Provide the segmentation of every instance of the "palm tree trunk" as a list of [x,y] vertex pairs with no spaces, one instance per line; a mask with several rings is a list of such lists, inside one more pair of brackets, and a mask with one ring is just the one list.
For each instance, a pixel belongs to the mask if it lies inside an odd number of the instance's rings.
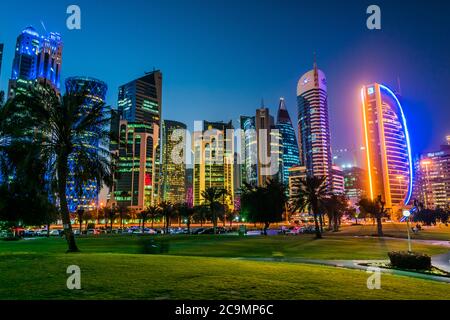
[[320,228],[321,233],[323,233],[323,215],[321,214],[319,214]]
[[314,214],[315,228],[316,237],[317,239],[321,239],[322,237],[321,233],[318,219],[317,215],[319,214],[315,213]]
[[68,208],[66,194],[67,173],[68,171],[67,164],[68,156],[64,155],[59,155],[58,163],[57,167],[58,181],[57,183],[58,187],[58,193],[59,197],[61,214],[63,222],[64,233],[68,246],[67,252],[78,252],[79,250],[76,244],[70,220],[70,214]]
[[383,237],[382,224],[382,220],[380,216],[379,215],[376,219],[377,223],[377,233],[379,237]]

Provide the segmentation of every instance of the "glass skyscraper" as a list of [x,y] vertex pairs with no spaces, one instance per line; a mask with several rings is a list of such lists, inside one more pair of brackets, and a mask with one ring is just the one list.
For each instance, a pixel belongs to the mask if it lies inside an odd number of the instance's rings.
[[251,185],[257,185],[257,138],[255,122],[255,117],[245,116],[240,116],[241,136],[241,152],[240,156],[241,180]]
[[377,83],[365,86],[361,90],[361,94],[365,144],[369,187],[368,192],[369,197],[373,199],[380,195],[386,204],[386,208],[395,212],[410,202],[412,192],[413,174],[410,144],[406,120],[399,98],[386,86]]
[[16,91],[26,91],[29,86],[36,80],[42,83],[46,83],[52,86],[58,93],[60,88],[60,76],[62,60],[62,53],[63,45],[60,34],[51,32],[46,36],[40,36],[33,27],[26,27],[17,38],[11,76],[9,87],[9,97],[15,96]]
[[288,186],[289,180],[289,168],[300,165],[299,157],[299,153],[297,140],[293,126],[288,112],[286,108],[284,98],[280,98],[279,107],[277,117],[277,127],[281,135],[281,141],[283,153],[282,152],[283,174],[283,181],[286,187]]
[[298,124],[300,147],[300,154],[301,164],[305,166],[307,171],[307,176],[323,176],[327,177],[327,184],[331,186],[332,163],[328,109],[327,86],[325,74],[317,68],[316,62],[314,68],[302,76],[298,82],[297,91],[298,113]]
[[[78,185],[74,176],[74,172],[76,169],[76,159],[71,158],[69,161],[69,174],[67,184],[67,198],[69,210],[73,212],[79,209],[91,210],[98,206],[98,201],[99,187],[97,181],[90,180],[82,185]],[[65,84],[67,94],[85,94],[84,109],[87,113],[91,107],[96,104],[101,104],[105,102],[107,90],[107,84],[100,80],[88,77],[71,77],[66,79]],[[98,138],[93,134],[85,138],[87,142],[91,147],[92,152],[98,152],[99,148],[106,150],[107,146],[100,145]]]
[[119,140],[111,146],[111,151],[118,156],[117,173],[111,196],[111,202],[120,205],[126,206],[137,211],[143,210],[150,205],[156,205],[160,200],[160,169],[161,157],[160,138],[162,98],[162,74],[158,69],[119,87],[118,102],[118,116],[113,119],[112,130],[118,130]]

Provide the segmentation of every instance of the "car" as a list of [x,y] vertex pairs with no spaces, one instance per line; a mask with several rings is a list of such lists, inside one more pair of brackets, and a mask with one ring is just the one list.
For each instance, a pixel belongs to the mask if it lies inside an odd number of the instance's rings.
[[142,234],[143,233],[142,229],[134,229],[132,232],[132,234]]
[[50,231],[49,234],[51,236],[60,236],[62,231],[63,230],[54,229]]
[[204,229],[197,234],[214,234],[214,228],[208,228]]
[[206,228],[194,228],[191,230],[191,234],[199,234]]
[[36,234],[36,236],[41,236],[39,237],[46,236],[47,236],[48,232],[47,234],[47,229],[40,229],[35,232]]
[[157,234],[157,231],[153,230],[155,229],[148,228],[144,228],[144,233],[147,234]]
[[100,231],[97,229],[88,229],[87,232],[88,235],[96,235],[100,234]]
[[74,229],[73,232],[74,235],[81,235],[81,233],[79,229]]
[[34,230],[30,229],[26,230],[24,232],[24,237],[32,237],[36,236],[36,232]]

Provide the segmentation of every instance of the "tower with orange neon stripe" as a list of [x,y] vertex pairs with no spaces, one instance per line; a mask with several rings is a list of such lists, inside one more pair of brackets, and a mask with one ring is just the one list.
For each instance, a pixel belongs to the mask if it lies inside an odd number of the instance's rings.
[[413,174],[410,141],[406,120],[399,98],[392,90],[381,84],[376,83],[362,87],[361,92],[362,110],[364,130],[364,141],[366,152],[368,183],[368,196],[373,199],[380,196],[385,203],[385,207],[393,212],[405,206],[410,202],[412,193]]

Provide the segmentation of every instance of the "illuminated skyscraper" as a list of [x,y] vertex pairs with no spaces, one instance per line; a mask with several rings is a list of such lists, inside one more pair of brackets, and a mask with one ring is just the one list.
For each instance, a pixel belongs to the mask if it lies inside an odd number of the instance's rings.
[[362,197],[366,196],[367,178],[367,172],[361,168],[355,167],[346,167],[344,170],[344,181],[345,193],[353,205],[357,204]]
[[326,78],[324,73],[318,69],[316,63],[314,63],[314,68],[302,76],[298,82],[297,91],[298,113],[298,124],[300,147],[300,163],[306,167],[308,176],[323,176],[327,177],[327,182],[331,187],[332,162],[328,111],[327,88]]
[[160,164],[161,160],[160,143],[161,112],[162,98],[162,74],[159,70],[148,73],[144,76],[119,87],[118,102],[118,112],[119,116],[111,126],[119,128],[119,140],[116,146],[111,146],[112,151],[116,153],[119,159],[118,163],[117,174],[112,197],[118,205],[128,206],[132,210],[140,211],[151,205],[159,204],[160,186]]
[[255,121],[255,117],[243,116],[240,117],[241,135],[241,152],[240,156],[241,164],[240,163],[241,171],[241,181],[247,183],[251,185],[257,185],[257,139]]
[[413,174],[410,144],[407,125],[402,106],[397,96],[386,86],[377,83],[370,85],[364,86],[361,91],[364,131],[368,177],[368,196],[373,199],[380,195],[385,202],[387,209],[391,209],[394,213],[410,202],[412,192]]
[[162,139],[162,152],[161,173],[162,181],[161,196],[162,200],[171,202],[172,203],[184,203],[186,200],[186,167],[185,163],[186,135],[186,125],[180,122],[168,120],[163,120]]
[[446,145],[442,145],[439,151],[421,154],[415,163],[416,172],[415,177],[415,198],[423,204],[425,208],[432,209],[440,208],[444,209],[450,206],[450,142]]
[[[78,185],[74,176],[77,164],[76,159],[69,159],[69,168],[70,170],[67,183],[67,198],[69,210],[73,212],[80,209],[90,210],[98,206],[98,196],[99,190],[96,181],[90,180],[82,185]],[[93,78],[85,77],[72,77],[65,80],[66,93],[71,94],[85,94],[84,109],[87,113],[94,104],[104,103],[107,91],[107,85],[102,81]],[[91,136],[86,137],[86,141],[91,147],[93,153],[98,152],[99,148],[107,151],[107,146],[100,145],[97,137],[93,132]]]
[[224,189],[229,193],[225,201],[229,210],[233,210],[234,206],[234,132],[231,120],[229,123],[220,122],[213,122],[203,121],[201,128],[195,127],[193,139],[194,165],[193,188],[193,199],[194,205],[200,205],[204,201],[201,194],[206,188],[214,187],[220,189]]
[[285,185],[288,186],[289,180],[289,169],[294,166],[298,166],[300,164],[299,159],[299,154],[298,145],[294,129],[288,112],[285,106],[284,98],[280,98],[280,101],[277,118],[277,128],[279,129],[281,136],[282,149],[283,179]]
[[62,60],[62,53],[63,45],[61,37],[58,33],[49,33],[46,37],[40,36],[33,27],[26,27],[17,38],[11,77],[9,85],[9,96],[13,97],[18,89],[20,91],[25,90],[36,80],[42,83],[46,83],[52,86],[58,93],[60,88],[60,76]]

